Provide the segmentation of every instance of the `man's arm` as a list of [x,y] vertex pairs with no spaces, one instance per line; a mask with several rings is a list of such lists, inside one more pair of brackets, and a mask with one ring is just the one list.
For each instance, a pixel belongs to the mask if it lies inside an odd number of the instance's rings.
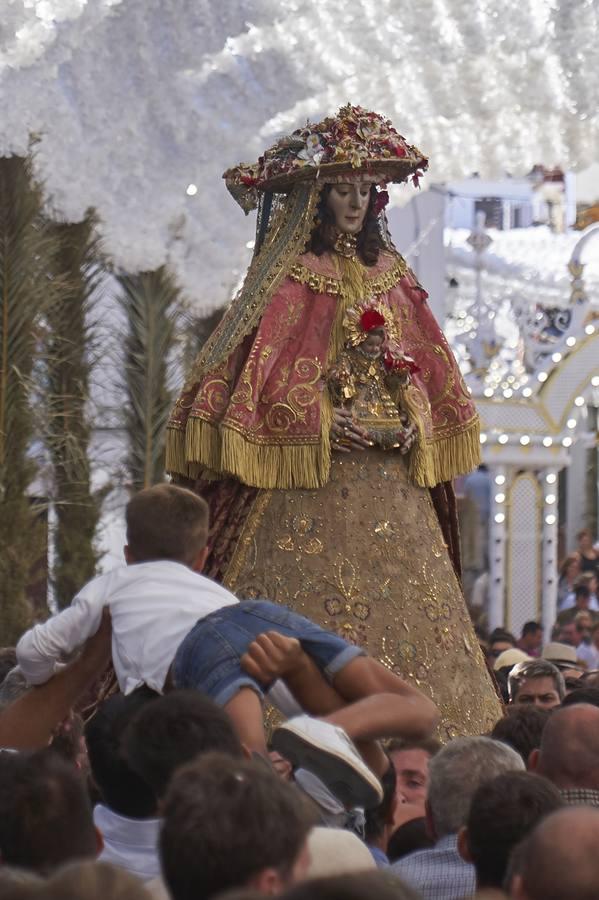
[[[334,724],[340,724],[355,743],[368,766],[380,777],[389,768],[389,760],[377,741],[370,739],[369,713],[374,711],[379,726],[378,715],[381,703],[385,703],[386,694],[382,701],[378,697],[368,698],[358,704],[356,711],[350,712],[346,701],[324,676],[312,658],[306,654],[298,640],[283,636],[271,630],[258,636],[241,660],[244,669],[261,683],[268,683],[277,678],[281,678],[303,711],[316,717],[325,718]],[[343,721],[336,721],[339,716]]]
[[103,671],[110,660],[111,634],[110,617],[106,609],[103,615],[100,627],[86,643],[79,657],[39,687],[33,687],[0,713],[0,748],[20,750],[38,749],[47,746],[55,729],[66,717],[74,705],[88,687]]

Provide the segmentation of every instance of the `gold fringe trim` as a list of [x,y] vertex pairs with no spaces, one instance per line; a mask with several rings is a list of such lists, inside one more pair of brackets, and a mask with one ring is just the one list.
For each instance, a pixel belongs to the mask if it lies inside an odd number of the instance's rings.
[[324,450],[324,442],[292,446],[251,444],[243,435],[233,430],[222,428],[222,470],[251,486],[262,488],[282,488],[287,489],[304,488],[311,489],[323,486],[328,480],[330,469],[330,454]]
[[167,428],[166,437],[165,469],[167,473],[172,476],[179,475],[189,479],[196,479],[199,475],[202,468],[201,464],[188,461],[186,454],[186,439],[185,432],[178,428],[171,427]]
[[477,415],[464,430],[454,435],[428,442],[422,438],[419,427],[419,440],[410,453],[409,473],[411,480],[422,487],[433,487],[441,482],[450,481],[457,476],[471,471],[481,463],[480,446],[480,423]]
[[321,436],[317,442],[294,445],[256,444],[234,429],[216,426],[196,417],[188,419],[186,433],[176,429],[170,429],[167,435],[167,471],[171,474],[180,474],[186,477],[197,477],[200,471],[205,475],[207,469],[212,478],[230,474],[248,485],[260,488],[292,489],[297,488],[311,489],[323,486],[328,481],[330,470],[330,431],[333,413],[331,400],[326,387],[322,395],[321,417]]
[[[315,293],[337,296],[341,294],[343,290],[342,279],[315,272],[300,263],[296,263],[290,269],[289,276],[295,281],[306,285]],[[361,266],[364,270],[364,287],[368,294],[368,298],[389,292],[408,272],[408,265],[400,255],[390,269],[377,275],[372,278],[368,278],[368,268]]]

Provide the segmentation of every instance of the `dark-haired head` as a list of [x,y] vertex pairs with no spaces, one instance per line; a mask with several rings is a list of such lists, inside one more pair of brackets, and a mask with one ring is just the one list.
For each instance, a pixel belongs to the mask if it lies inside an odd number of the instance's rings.
[[[377,263],[380,251],[385,247],[380,232],[376,208],[377,190],[374,184],[370,188],[370,199],[362,228],[357,237],[357,253],[366,266],[373,266]],[[333,249],[339,233],[335,223],[335,217],[329,206],[328,201],[332,185],[326,183],[322,190],[319,204],[317,210],[317,223],[312,233],[308,247],[310,251],[319,256]]]
[[141,777],[134,772],[127,762],[122,744],[124,734],[133,716],[152,699],[158,699],[158,695],[146,689],[141,689],[126,696],[118,694],[107,699],[98,709],[96,713],[86,725],[85,734],[92,776],[105,804],[115,812],[128,818],[141,819],[153,816],[156,812],[156,798],[152,790]]

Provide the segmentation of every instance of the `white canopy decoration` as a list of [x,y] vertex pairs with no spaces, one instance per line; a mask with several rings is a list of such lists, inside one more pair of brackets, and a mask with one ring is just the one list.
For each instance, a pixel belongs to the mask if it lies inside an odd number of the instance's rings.
[[500,4],[477,0],[423,0],[418,4],[388,0],[360,0],[344,5],[335,0],[82,0],[3,0],[0,24],[0,153],[25,152],[31,135],[38,136],[36,164],[56,215],[77,221],[90,206],[99,212],[106,246],[116,265],[130,271],[152,268],[169,259],[194,302],[207,307],[223,301],[237,281],[253,231],[225,191],[220,172],[242,159],[252,161],[279,133],[330,112],[349,100],[388,115],[399,130],[431,156],[431,179],[456,178],[475,170],[483,174],[522,173],[538,162],[577,168],[593,162],[599,142],[599,37],[599,5],[593,0],[505,0]]

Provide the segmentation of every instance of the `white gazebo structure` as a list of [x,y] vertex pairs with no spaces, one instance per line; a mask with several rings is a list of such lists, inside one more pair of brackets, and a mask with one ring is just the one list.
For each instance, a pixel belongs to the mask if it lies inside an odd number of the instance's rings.
[[528,619],[542,620],[547,636],[556,616],[559,505],[558,478],[560,471],[570,467],[576,445],[595,446],[596,434],[587,428],[586,406],[596,406],[595,392],[599,385],[599,322],[585,280],[585,263],[590,249],[599,249],[599,225],[593,225],[580,235],[568,264],[572,288],[566,303],[555,307],[519,302],[512,323],[517,333],[510,345],[514,353],[506,357],[494,327],[497,313],[480,294],[480,269],[490,241],[480,221],[468,242],[476,256],[476,296],[469,312],[473,322],[467,341],[470,369],[465,379],[476,399],[481,419],[481,438],[484,462],[488,466],[491,483],[488,559],[489,571],[489,627],[503,625],[517,632]]

